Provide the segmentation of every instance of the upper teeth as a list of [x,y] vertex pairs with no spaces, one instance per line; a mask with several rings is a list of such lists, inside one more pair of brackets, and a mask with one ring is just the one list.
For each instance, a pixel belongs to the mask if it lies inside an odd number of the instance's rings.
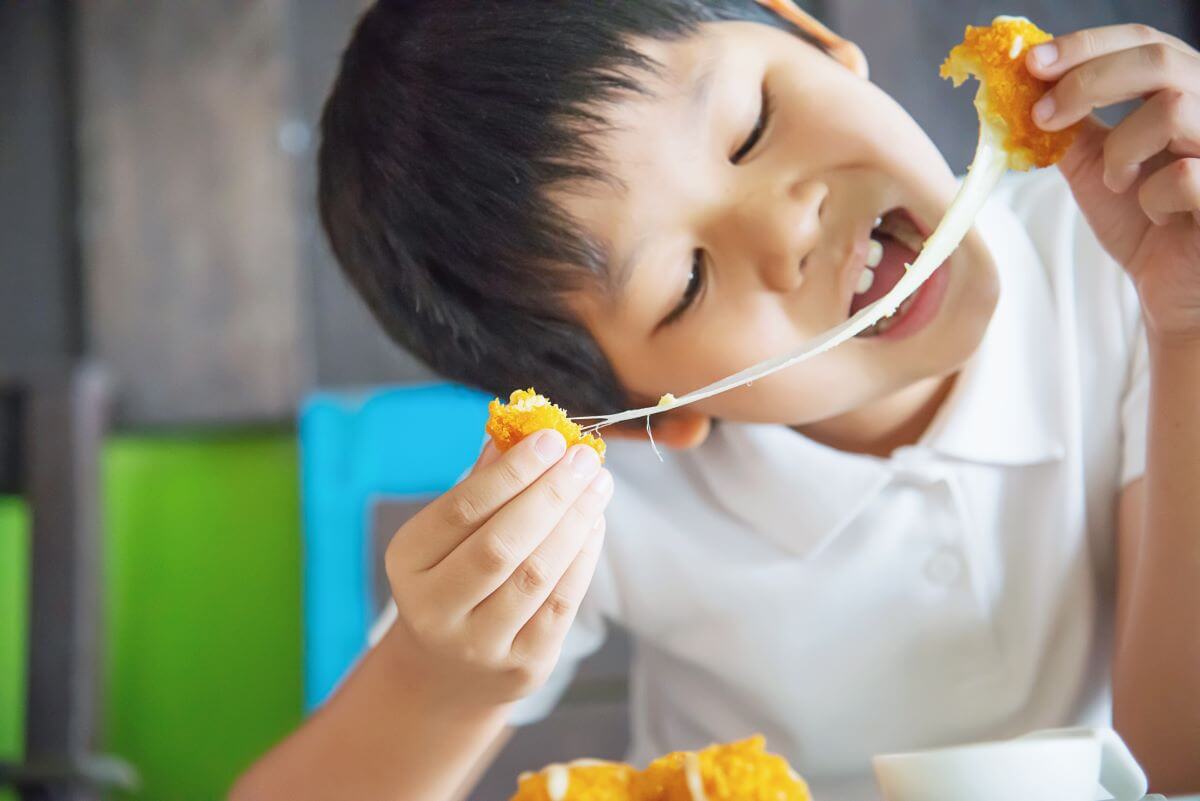
[[867,268],[861,271],[856,289],[856,293],[861,295],[869,290],[873,284],[875,275],[872,269]]
[[869,241],[868,250],[866,258],[866,265],[871,268],[877,267],[881,261],[883,253],[883,246],[879,241],[872,238]]
[[856,294],[862,294],[871,289],[875,279],[874,268],[878,266],[882,259],[883,247],[881,242],[870,238],[866,260],[866,268],[859,273],[856,289]]

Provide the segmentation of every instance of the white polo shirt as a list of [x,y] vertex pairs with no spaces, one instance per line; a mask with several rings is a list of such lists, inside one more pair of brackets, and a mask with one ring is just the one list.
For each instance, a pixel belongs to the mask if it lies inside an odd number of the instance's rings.
[[1146,346],[1137,297],[1121,268],[1101,250],[1056,169],[1003,183],[977,222],[1000,270],[1001,296],[984,339],[921,441],[883,458],[837,451],[779,425],[721,423],[701,448],[658,458],[645,444],[613,442],[608,462],[617,482],[601,564],[554,676],[542,690],[518,706],[516,724],[548,713],[582,658],[602,642],[606,620],[620,623],[633,635],[631,761],[642,765],[658,754],[761,733],[808,780],[819,801],[865,801],[878,798],[869,765],[874,754],[1018,735],[1032,729],[1084,723],[1107,724],[1110,718],[1110,653],[1114,602],[1115,514],[1119,489],[1143,472],[1148,388]]

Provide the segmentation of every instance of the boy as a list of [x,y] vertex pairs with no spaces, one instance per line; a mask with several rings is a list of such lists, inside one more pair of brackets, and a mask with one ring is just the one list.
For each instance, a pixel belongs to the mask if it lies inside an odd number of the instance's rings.
[[[1029,53],[1028,68],[1055,85],[1034,112],[1043,128],[1060,129],[1111,103],[1142,95],[1148,100],[1112,132],[1090,119],[1061,166],[1002,186],[969,238],[900,315],[829,354],[655,422],[656,441],[674,448],[662,465],[644,445],[613,446],[607,471],[592,452],[542,431],[502,456],[488,447],[471,475],[397,532],[386,556],[396,618],[326,706],[239,782],[235,798],[453,799],[508,726],[540,716],[611,618],[630,628],[636,644],[632,678],[633,760],[763,731],[825,801],[871,799],[870,754],[1012,735],[1040,727],[1114,721],[1161,792],[1200,790],[1200,341],[1200,56],[1183,42],[1139,26],[1118,26],[1071,33]],[[613,411],[707,383],[816,335],[889,289],[955,191],[953,174],[916,123],[866,79],[862,55],[796,12],[787,21],[747,0],[520,2],[412,0],[377,3],[360,21],[325,112],[321,158],[322,217],[341,265],[391,335],[443,374],[499,393],[531,384],[578,415]]]

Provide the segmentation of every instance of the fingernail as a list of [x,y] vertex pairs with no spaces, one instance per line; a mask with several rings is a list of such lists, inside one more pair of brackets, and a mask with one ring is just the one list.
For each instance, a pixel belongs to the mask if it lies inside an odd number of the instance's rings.
[[1120,193],[1115,179],[1110,171],[1106,168],[1103,173],[1103,183],[1108,190],[1113,193]]
[[1117,181],[1118,191],[1123,192],[1129,188],[1136,180],[1140,172],[1140,167],[1137,165],[1128,165],[1117,175]]
[[596,477],[589,486],[589,491],[603,497],[607,496],[613,485],[613,480],[610,472],[606,470],[602,470]]
[[564,437],[556,430],[549,429],[538,433],[535,440],[535,452],[544,463],[550,464],[560,460],[566,449],[566,443]]
[[593,448],[583,445],[574,447],[568,459],[575,477],[584,478],[592,476],[599,470],[600,464],[599,457]]
[[602,470],[592,481],[587,489],[576,503],[580,510],[585,514],[599,514],[608,503],[612,481],[611,475],[606,471]]
[[1049,120],[1054,114],[1056,106],[1054,99],[1051,95],[1047,94],[1034,104],[1032,111],[1035,120],[1043,123]]
[[1113,171],[1105,169],[1103,178],[1106,186],[1110,191],[1116,194],[1123,193],[1132,182],[1133,178],[1136,174],[1136,170],[1126,166]]
[[1041,67],[1047,67],[1053,64],[1058,59],[1059,55],[1057,46],[1053,43],[1044,43],[1033,48],[1032,52],[1035,62]]

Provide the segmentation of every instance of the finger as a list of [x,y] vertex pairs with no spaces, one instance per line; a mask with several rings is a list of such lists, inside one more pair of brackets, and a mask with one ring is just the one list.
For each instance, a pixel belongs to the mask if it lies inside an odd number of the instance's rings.
[[600,517],[598,526],[593,530],[583,548],[544,603],[518,633],[513,642],[511,656],[517,662],[527,664],[558,653],[594,575],[602,548],[605,530],[605,519]]
[[1071,125],[1087,116],[1092,110],[1165,89],[1184,89],[1200,82],[1200,59],[1193,55],[1186,55],[1172,46],[1160,42],[1104,55],[1084,63],[1067,72],[1032,108],[1034,121],[1044,130],[1055,131]]
[[502,455],[502,453],[493,441],[489,438],[481,452],[475,464],[470,472],[473,474],[483,469],[497,461]]
[[583,547],[590,533],[600,520],[613,492],[613,482],[610,473],[602,470],[566,513],[555,529],[496,591],[481,602],[469,615],[469,624],[479,637],[500,637],[505,644],[511,644],[518,632],[545,602]]
[[1166,149],[1175,155],[1200,157],[1200,98],[1173,90],[1158,93],[1132,113],[1109,133],[1104,145],[1104,181],[1111,191],[1119,193],[1127,190],[1138,177],[1140,164]]
[[1172,214],[1183,212],[1195,212],[1200,210],[1200,158],[1181,158],[1163,167],[1146,179],[1138,190],[1139,203],[1149,218],[1157,225],[1167,224]]
[[[563,457],[567,444],[559,432],[548,429],[527,438],[503,454],[484,452],[477,467],[467,478],[423,509],[398,535],[397,550],[408,562],[408,569],[418,571],[430,569],[453,551],[460,543],[486,523],[501,507],[532,485]],[[407,532],[416,536],[402,536]]]
[[450,594],[441,601],[455,606],[466,603],[465,612],[473,608],[505,582],[554,529],[600,471],[600,459],[590,446],[574,446],[563,459],[533,484],[497,511],[485,525],[462,542],[434,568],[444,578],[439,582]]
[[1026,65],[1032,74],[1044,80],[1056,80],[1066,72],[1084,63],[1108,54],[1141,46],[1160,42],[1174,47],[1182,52],[1196,54],[1195,50],[1180,39],[1148,26],[1139,24],[1122,24],[1086,29],[1056,37],[1052,40],[1038,45],[1030,49],[1026,56]]

